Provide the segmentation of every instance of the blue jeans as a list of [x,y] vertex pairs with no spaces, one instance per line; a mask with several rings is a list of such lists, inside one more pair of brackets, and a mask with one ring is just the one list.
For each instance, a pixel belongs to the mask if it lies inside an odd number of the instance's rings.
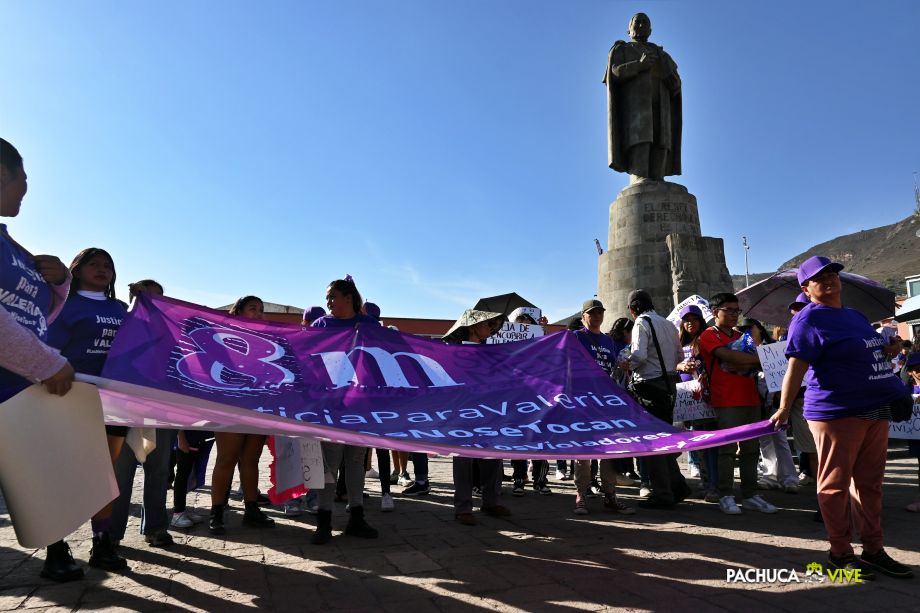
[[[170,454],[177,430],[165,429],[156,429],[156,448],[148,455],[144,464],[143,506],[141,524],[141,533],[146,535],[167,529],[169,524],[166,506]],[[133,451],[126,443],[114,466],[115,474],[119,489],[119,495],[113,504],[110,533],[112,539],[120,540],[124,538],[129,512],[137,461]]]

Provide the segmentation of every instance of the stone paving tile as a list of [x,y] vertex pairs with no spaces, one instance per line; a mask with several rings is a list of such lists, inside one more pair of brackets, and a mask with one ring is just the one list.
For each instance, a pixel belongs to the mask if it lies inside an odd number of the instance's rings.
[[[870,585],[820,586],[809,584],[727,584],[726,568],[791,568],[803,573],[806,563],[823,560],[827,549],[822,526],[810,521],[815,502],[813,486],[794,496],[769,491],[766,496],[782,509],[777,515],[723,516],[714,505],[694,500],[672,512],[640,510],[630,518],[604,513],[597,498],[591,501],[592,514],[584,518],[571,515],[574,490],[570,482],[553,482],[554,496],[507,496],[501,501],[514,511],[507,520],[482,516],[479,527],[464,527],[454,522],[449,488],[450,461],[438,458],[431,461],[434,495],[415,499],[397,497],[395,513],[379,513],[379,483],[368,484],[367,520],[381,532],[381,539],[367,540],[341,535],[348,517],[339,503],[332,519],[336,537],[328,545],[314,546],[308,542],[316,519],[310,515],[290,519],[276,509],[266,510],[277,522],[274,529],[254,530],[241,525],[242,504],[233,500],[226,537],[212,538],[202,524],[187,531],[174,531],[176,546],[166,549],[149,548],[138,534],[139,518],[131,517],[122,549],[132,568],[123,575],[88,569],[85,580],[61,586],[39,578],[44,552],[19,548],[0,498],[0,610],[160,610],[241,612],[254,610],[287,611],[332,610],[424,612],[429,611],[636,611],[681,609],[766,611],[916,609],[917,580],[900,581],[884,577]],[[916,461],[894,450],[886,475],[884,522],[889,552],[903,562],[920,567],[920,538],[916,515],[901,510],[915,495]],[[85,564],[91,543],[88,524],[67,538],[78,561]],[[618,488],[621,499],[634,506],[637,488]],[[208,508],[208,492],[192,493],[192,506]],[[139,500],[142,474],[139,470],[135,499]]]

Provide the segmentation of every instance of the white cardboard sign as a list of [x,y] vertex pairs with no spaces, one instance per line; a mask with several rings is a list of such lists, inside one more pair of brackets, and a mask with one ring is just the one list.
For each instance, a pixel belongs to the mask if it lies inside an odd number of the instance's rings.
[[788,361],[785,355],[785,350],[787,345],[787,341],[781,341],[777,342],[758,346],[757,350],[760,360],[764,375],[764,379],[769,392],[777,392],[781,391],[783,379],[788,368]]
[[910,419],[904,422],[890,422],[889,429],[889,438],[920,440],[920,395],[914,395],[913,413]]
[[715,419],[715,410],[702,399],[702,390],[698,381],[688,381],[677,384],[677,394],[675,404],[673,422],[679,422],[703,419]]
[[500,331],[486,340],[486,344],[499,344],[524,340],[540,337],[544,335],[543,327],[537,324],[532,324],[505,322]]
[[324,471],[321,444],[319,440],[312,438],[291,437],[277,436],[275,440],[275,466],[276,490],[283,491],[303,484],[308,489],[322,489],[324,485]]

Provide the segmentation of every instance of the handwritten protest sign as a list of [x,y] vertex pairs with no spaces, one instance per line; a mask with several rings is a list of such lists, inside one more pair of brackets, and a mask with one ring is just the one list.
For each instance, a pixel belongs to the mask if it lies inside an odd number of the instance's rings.
[[777,392],[781,391],[782,384],[788,365],[788,361],[785,355],[785,349],[787,345],[787,341],[780,341],[774,343],[758,346],[757,350],[761,363],[767,388],[769,392]]
[[920,395],[914,395],[914,400],[912,416],[909,420],[902,422],[890,422],[889,429],[889,438],[920,440]]
[[713,408],[706,403],[702,397],[702,389],[698,381],[694,381],[681,382],[677,384],[677,395],[674,410],[674,422],[688,421],[702,419],[715,419],[715,414]]
[[501,330],[486,340],[487,344],[498,344],[525,340],[544,336],[544,332],[542,326],[535,324],[505,322]]
[[689,305],[696,305],[701,309],[704,318],[708,323],[713,317],[708,301],[698,295],[693,295],[680,302],[668,315],[666,318],[677,326],[680,324],[680,318],[679,314],[680,310]]
[[319,440],[312,438],[275,436],[272,448],[274,461],[271,467],[271,475],[273,486],[268,493],[274,504],[279,504],[297,496],[310,489],[322,489],[324,485],[324,469],[321,445]]

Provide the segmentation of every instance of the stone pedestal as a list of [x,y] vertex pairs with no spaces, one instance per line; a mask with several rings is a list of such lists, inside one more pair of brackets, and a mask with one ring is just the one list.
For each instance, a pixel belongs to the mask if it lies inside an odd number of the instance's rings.
[[605,329],[609,329],[616,317],[627,316],[626,299],[630,291],[641,287],[650,293],[657,312],[666,316],[678,302],[696,293],[706,298],[719,291],[732,291],[732,281],[725,263],[722,238],[702,237],[696,200],[682,185],[666,181],[642,180],[623,189],[610,207],[608,249],[599,259],[598,297],[606,306]]

